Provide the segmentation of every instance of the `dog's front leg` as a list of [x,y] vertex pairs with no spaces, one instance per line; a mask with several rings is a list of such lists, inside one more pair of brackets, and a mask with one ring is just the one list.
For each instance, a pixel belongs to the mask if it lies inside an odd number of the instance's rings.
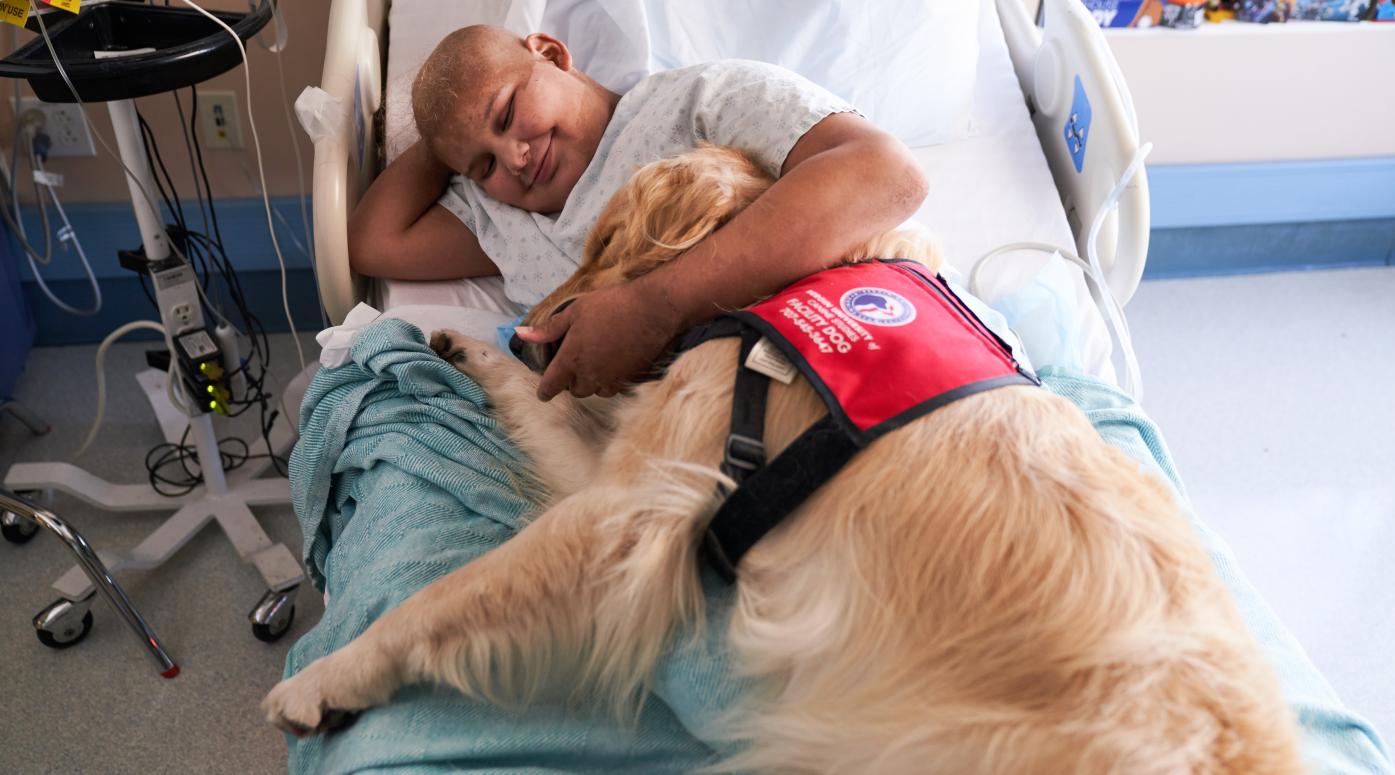
[[330,731],[351,721],[357,712],[386,702],[402,685],[424,681],[447,683],[472,696],[512,704],[527,701],[551,671],[575,669],[575,658],[591,625],[595,583],[588,570],[596,551],[596,534],[614,500],[580,493],[558,503],[503,545],[420,590],[384,616],[348,645],[318,660],[274,688],[261,704],[269,722],[296,735]]
[[518,361],[489,344],[453,331],[443,330],[432,334],[430,345],[440,356],[479,384],[486,392],[497,416],[511,439],[531,460],[533,472],[555,500],[560,500],[593,481],[603,445],[609,430],[606,425],[608,418],[565,392],[546,404],[537,399],[538,376]]

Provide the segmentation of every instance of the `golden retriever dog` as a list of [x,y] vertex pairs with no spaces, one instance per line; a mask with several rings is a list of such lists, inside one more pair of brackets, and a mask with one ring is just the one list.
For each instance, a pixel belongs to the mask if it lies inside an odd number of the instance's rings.
[[[1042,388],[1026,385],[990,390],[954,402],[874,441],[741,559],[726,645],[742,673],[757,679],[729,726],[745,747],[721,769],[809,773],[1301,773],[1296,730],[1273,675],[1167,485],[1103,441],[1077,407]],[[517,706],[563,684],[632,712],[658,659],[673,638],[703,626],[699,544],[720,497],[715,486],[730,418],[738,339],[711,340],[678,356],[660,378],[605,401],[536,400],[537,374],[488,344],[443,331],[432,346],[488,391],[498,416],[553,495],[549,507],[506,544],[426,587],[374,623],[362,636],[274,688],[262,705],[270,722],[294,734],[325,732],[412,682],[445,683],[471,696]],[[529,314],[535,325],[578,294],[633,279],[684,251],[759,196],[772,182],[742,152],[709,146],[644,167],[615,195],[590,235],[579,272]],[[827,410],[803,378],[770,385],[765,438],[771,459]],[[847,258],[899,256],[939,267],[934,249],[912,233],[892,232]]]

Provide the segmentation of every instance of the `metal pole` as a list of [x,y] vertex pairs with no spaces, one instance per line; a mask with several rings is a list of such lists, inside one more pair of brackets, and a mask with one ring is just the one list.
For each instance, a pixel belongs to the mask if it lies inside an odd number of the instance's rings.
[[221,458],[216,437],[212,425],[211,414],[204,413],[191,418],[190,423],[197,450],[199,466],[207,495],[212,496],[222,496],[228,492],[224,470],[221,463]]
[[147,196],[153,197],[157,189],[152,175],[148,158],[145,151],[134,102],[130,100],[115,100],[107,103],[121,158],[129,171],[126,176],[134,213],[138,224],[147,260],[153,261],[167,258],[171,252],[167,236],[163,228],[161,217]]
[[0,487],[0,508],[29,518],[59,538],[74,556],[78,564],[107,601],[126,622],[156,662],[162,677],[172,678],[179,674],[179,668],[169,655],[158,637],[135,608],[124,591],[108,571],[88,542],[75,530],[55,514],[9,492]]

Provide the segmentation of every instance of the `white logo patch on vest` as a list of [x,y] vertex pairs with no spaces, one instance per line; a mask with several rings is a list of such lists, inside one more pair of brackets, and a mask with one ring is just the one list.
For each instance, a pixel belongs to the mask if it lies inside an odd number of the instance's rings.
[[916,308],[910,301],[900,294],[886,289],[873,287],[861,287],[847,291],[841,296],[839,305],[843,311],[860,321],[872,325],[892,327],[906,325],[916,319]]

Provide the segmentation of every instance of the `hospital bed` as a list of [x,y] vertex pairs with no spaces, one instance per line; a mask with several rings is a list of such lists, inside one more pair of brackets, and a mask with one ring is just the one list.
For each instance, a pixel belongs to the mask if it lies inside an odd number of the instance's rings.
[[[1052,22],[1043,32],[1034,25],[1027,6],[1017,0],[964,4],[976,14],[968,33],[978,40],[972,72],[943,76],[972,83],[968,126],[952,142],[912,148],[934,185],[917,217],[942,239],[953,264],[968,273],[975,258],[994,248],[1017,242],[1053,244],[1086,256],[1089,225],[1100,214],[1099,259],[1113,293],[1124,304],[1138,285],[1146,258],[1149,218],[1146,172],[1138,166],[1119,195],[1110,193],[1139,151],[1140,144],[1130,97],[1094,20],[1076,3],[1047,0]],[[314,186],[316,269],[323,302],[331,320],[342,321],[357,301],[372,300],[384,308],[452,301],[476,302],[496,289],[489,284],[369,283],[351,273],[347,258],[347,218],[359,195],[380,168],[414,139],[408,97],[411,74],[448,29],[482,18],[542,22],[545,2],[448,3],[430,0],[340,0],[333,3],[322,87],[342,108],[315,143]],[[1031,276],[1038,266],[1029,260],[1012,262],[1018,276]],[[1089,163],[1077,168],[1072,159],[1072,145],[1088,156]],[[491,17],[480,6],[503,9]]]
[[[1095,280],[1072,264],[1068,281],[1074,300],[1075,330],[1106,331],[1109,305],[1126,303],[1140,281],[1147,252],[1149,212],[1145,157],[1127,88],[1093,18],[1075,0],[1045,0],[1041,13],[1018,0],[956,0],[922,7],[955,7],[941,33],[959,36],[947,47],[957,62],[926,59],[925,78],[953,81],[959,95],[939,104],[959,104],[962,113],[948,117],[930,142],[908,143],[931,183],[930,193],[914,219],[936,233],[950,264],[968,279],[981,257],[1008,254],[984,268],[972,285],[986,297],[1005,297],[1038,278],[1054,250],[1096,264]],[[438,283],[370,282],[351,273],[347,258],[347,220],[356,200],[380,168],[415,139],[408,99],[411,74],[445,33],[465,24],[491,20],[521,31],[547,30],[566,40],[590,74],[584,55],[603,47],[578,35],[619,35],[636,41],[635,18],[613,10],[625,7],[654,11],[658,0],[481,0],[469,3],[434,0],[333,0],[320,103],[297,106],[315,142],[314,195],[316,267],[322,302],[332,321],[341,322],[363,301],[376,308],[356,320],[398,316],[424,329],[451,326],[484,337],[521,312],[496,278]],[[1077,366],[1089,377],[1115,382],[1116,367],[1106,336],[1103,347],[1077,348]],[[325,767],[317,741],[311,755],[293,748],[292,767]],[[607,87],[634,76],[623,67],[597,77]],[[1308,664],[1303,679],[1317,697],[1325,685]],[[1380,761],[1363,753],[1352,761]]]

